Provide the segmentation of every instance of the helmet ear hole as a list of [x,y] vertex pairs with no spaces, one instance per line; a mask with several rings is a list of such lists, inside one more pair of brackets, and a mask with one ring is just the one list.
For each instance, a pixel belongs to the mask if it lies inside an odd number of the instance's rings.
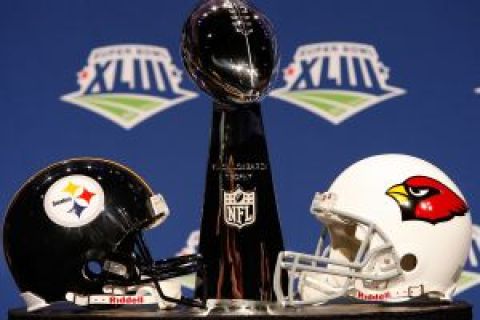
[[400,261],[400,265],[403,271],[410,272],[412,271],[416,268],[417,264],[417,259],[415,255],[410,253],[408,253],[403,256]]
[[90,280],[94,280],[98,279],[103,272],[103,268],[102,263],[98,260],[88,260],[84,265],[83,270],[83,274],[86,278]]

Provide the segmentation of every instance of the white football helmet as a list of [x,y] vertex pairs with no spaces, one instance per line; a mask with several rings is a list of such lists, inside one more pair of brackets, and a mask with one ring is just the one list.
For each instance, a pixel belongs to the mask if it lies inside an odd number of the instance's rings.
[[[311,255],[286,251],[279,254],[276,266],[274,288],[278,301],[284,305],[320,304],[339,297],[346,296],[362,300],[392,302],[404,301],[417,297],[429,297],[450,300],[464,266],[470,248],[472,227],[470,213],[464,198],[457,186],[440,169],[425,161],[411,156],[395,154],[388,154],[370,157],[355,163],[340,174],[325,194],[316,193],[310,211],[324,226],[315,254]],[[284,269],[288,272],[288,290],[284,293],[281,283],[281,274]]]

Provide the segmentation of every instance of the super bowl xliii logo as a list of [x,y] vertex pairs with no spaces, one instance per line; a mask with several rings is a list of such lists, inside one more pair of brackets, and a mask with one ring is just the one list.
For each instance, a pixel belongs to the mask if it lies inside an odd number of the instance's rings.
[[89,56],[87,65],[77,73],[79,89],[62,97],[62,100],[90,110],[118,124],[126,129],[130,129],[153,115],[170,107],[198,96],[194,92],[181,88],[182,72],[173,62],[169,51],[165,48],[146,45],[127,44],[108,46],[94,49]]
[[404,94],[406,91],[400,88],[389,85],[390,70],[380,61],[376,48],[368,44],[345,42],[322,42],[304,45],[298,48],[291,63],[284,70],[283,79],[284,85],[271,93],[272,96],[301,107],[329,121],[334,124],[338,124],[367,108],[394,97]]

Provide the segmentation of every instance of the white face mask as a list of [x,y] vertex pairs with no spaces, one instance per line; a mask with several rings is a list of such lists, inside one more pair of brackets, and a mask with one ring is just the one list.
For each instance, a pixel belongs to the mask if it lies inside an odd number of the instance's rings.
[[[322,222],[324,226],[314,255],[310,255],[293,252],[284,252],[280,254],[277,263],[275,279],[280,280],[282,270],[287,270],[289,277],[287,296],[283,291],[279,280],[275,282],[275,292],[279,301],[286,305],[316,304],[323,303],[336,298],[347,295],[355,289],[355,282],[359,280],[370,286],[374,284],[378,287],[400,275],[399,261],[394,251],[392,243],[388,239],[375,225],[351,214],[333,209],[336,196],[329,193],[321,194],[317,193],[314,199],[311,210],[314,215]],[[379,260],[388,261],[380,267]],[[300,300],[295,294],[300,294]]]

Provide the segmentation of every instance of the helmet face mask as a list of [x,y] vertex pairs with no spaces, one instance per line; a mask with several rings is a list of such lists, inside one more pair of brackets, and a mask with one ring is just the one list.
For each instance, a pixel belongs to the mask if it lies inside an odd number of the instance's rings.
[[[340,297],[347,297],[360,300],[394,302],[406,301],[419,297],[449,300],[454,292],[457,280],[462,270],[470,247],[471,237],[471,219],[466,203],[457,187],[441,170],[423,160],[409,156],[392,154],[371,157],[355,163],[340,174],[326,193],[314,195],[311,211],[324,227],[314,254],[310,255],[296,252],[282,252],[278,258],[275,277],[275,292],[279,301],[284,305],[322,304]],[[280,275],[284,269],[289,275],[288,291],[283,292],[280,282]],[[450,255],[444,255],[444,248],[451,248]]]
[[165,201],[161,195],[155,195],[142,178],[126,167],[111,161],[102,159],[83,158],[68,160],[51,165],[35,175],[19,190],[10,204],[5,218],[4,231],[4,250],[8,266],[30,310],[38,309],[54,302],[67,300],[80,305],[103,304],[157,304],[161,307],[171,307],[177,303],[199,306],[205,304],[181,296],[179,283],[173,284],[169,279],[203,270],[203,266],[200,255],[181,256],[159,261],[154,260],[143,238],[143,231],[159,226],[170,215]]
[[[280,277],[281,270],[287,270],[289,277],[287,296],[285,296],[280,285],[276,285],[275,289],[278,300],[285,305],[299,305],[323,303],[344,296],[352,294],[356,282],[362,282],[365,287],[376,288],[385,287],[388,282],[401,274],[398,258],[390,241],[375,225],[352,214],[335,210],[334,205],[336,195],[329,193],[316,193],[311,210],[312,214],[324,225],[314,254],[310,255],[293,252],[283,252],[278,256],[276,276]],[[296,285],[302,298],[296,299]],[[322,273],[322,277],[316,277],[317,273]],[[380,269],[380,261],[384,261]]]

